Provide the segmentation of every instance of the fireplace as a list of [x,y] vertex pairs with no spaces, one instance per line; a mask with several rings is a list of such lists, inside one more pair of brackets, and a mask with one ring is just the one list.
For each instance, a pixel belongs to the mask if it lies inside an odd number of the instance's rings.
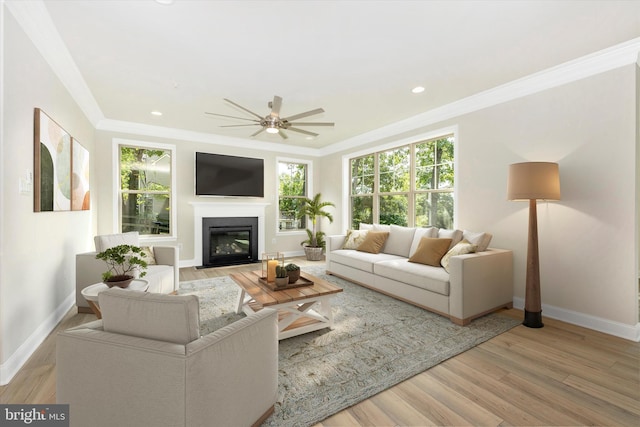
[[239,264],[254,263],[259,261],[258,246],[258,217],[208,217],[202,219],[202,267],[213,267]]

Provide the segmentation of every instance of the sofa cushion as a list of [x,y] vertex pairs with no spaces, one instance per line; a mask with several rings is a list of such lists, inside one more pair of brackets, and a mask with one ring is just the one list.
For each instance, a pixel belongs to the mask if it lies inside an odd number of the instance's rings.
[[375,254],[351,250],[338,249],[338,250],[331,251],[331,263],[336,263],[346,265],[372,274],[374,270],[374,263],[385,260],[406,259],[395,255],[381,253]]
[[94,242],[97,252],[102,252],[110,248],[120,245],[128,245],[139,246],[139,234],[136,230],[136,232],[131,232],[115,234],[105,235],[99,235],[94,237]]
[[356,249],[364,240],[369,230],[347,230],[347,235],[346,233],[345,241],[341,249]]
[[363,242],[358,246],[357,251],[367,252],[371,253],[376,254],[380,253],[389,235],[389,232],[371,230],[367,234]]
[[427,237],[438,238],[438,229],[435,227],[421,227],[416,229],[414,233],[414,237],[410,248],[409,257],[411,257],[415,252],[422,238],[423,237]]
[[377,231],[390,232],[390,225],[384,224],[380,224],[377,223],[373,224],[373,230]]
[[466,239],[468,242],[477,246],[477,252],[481,252],[487,250],[488,247],[492,238],[492,234],[484,232],[475,232],[467,230],[463,230],[463,239]]
[[373,228],[373,224],[361,223],[359,225],[359,230],[372,230]]
[[101,311],[104,331],[180,344],[186,344],[199,338],[200,329],[199,320],[199,301],[196,295],[169,295],[112,288],[97,295]]
[[463,239],[463,232],[460,230],[445,229],[439,228],[437,238],[448,238],[452,240],[449,249],[450,249]]
[[439,267],[441,266],[440,262],[442,258],[447,252],[451,243],[451,239],[445,238],[435,238],[423,237],[420,242],[417,249],[413,255],[409,258],[409,262],[418,263]]
[[437,293],[445,296],[449,296],[449,274],[441,267],[437,267],[416,263],[411,263],[406,258],[402,259],[387,260],[378,262],[374,265],[374,274],[401,282],[416,287]]
[[442,257],[441,262],[442,267],[449,273],[449,261],[452,256],[460,255],[477,252],[477,245],[471,244],[465,238],[462,241],[458,243],[452,248]]
[[412,228],[394,225],[390,225],[390,229],[389,236],[384,246],[383,251],[384,253],[397,255],[405,257],[409,257],[409,254],[411,246],[416,229]]
[[149,265],[146,270],[146,274],[143,278],[143,280],[147,280],[149,284],[148,292],[159,293],[169,293],[174,291],[174,270],[173,266],[167,265]]

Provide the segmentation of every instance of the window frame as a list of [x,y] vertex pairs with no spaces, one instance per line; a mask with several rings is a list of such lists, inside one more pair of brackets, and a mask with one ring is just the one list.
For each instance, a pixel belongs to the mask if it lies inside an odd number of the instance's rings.
[[301,229],[281,230],[279,226],[280,218],[279,201],[280,203],[280,195],[279,191],[280,187],[280,180],[279,167],[280,163],[289,163],[302,164],[306,166],[306,193],[305,197],[310,198],[309,194],[313,194],[313,161],[311,160],[282,157],[276,157],[275,170],[275,177],[276,199],[275,203],[276,213],[275,229],[276,235],[288,236],[295,235],[306,235],[306,227]]
[[[458,169],[458,126],[453,126],[422,134],[356,152],[349,153],[342,156],[343,164],[343,205],[342,214],[348,229],[352,227],[352,210],[351,206],[352,198],[351,160],[372,155],[374,156],[374,192],[361,195],[372,197],[372,212],[373,222],[379,222],[380,197],[384,195],[402,194],[406,192],[396,193],[380,193],[379,154],[404,147],[410,147],[410,189],[406,194],[408,194],[408,211],[407,226],[415,228],[415,198],[417,194],[424,194],[430,192],[446,192],[452,194],[453,202],[453,228],[457,223],[458,212],[457,205],[457,199],[458,179],[455,179]],[[416,146],[427,141],[449,137],[453,137],[453,158],[454,180],[453,187],[449,190],[434,189],[430,190],[419,190],[415,188],[416,166],[415,162]]]
[[170,233],[162,235],[158,234],[140,234],[140,241],[154,241],[173,240],[177,239],[177,191],[176,146],[172,144],[158,143],[144,141],[115,138],[112,141],[112,158],[114,167],[113,182],[113,220],[112,229],[114,233],[122,233],[122,212],[120,200],[122,195],[121,190],[120,176],[121,172],[120,157],[120,147],[124,146],[129,147],[157,150],[169,151],[171,156],[170,169],[170,178],[171,186],[169,194],[170,196]]

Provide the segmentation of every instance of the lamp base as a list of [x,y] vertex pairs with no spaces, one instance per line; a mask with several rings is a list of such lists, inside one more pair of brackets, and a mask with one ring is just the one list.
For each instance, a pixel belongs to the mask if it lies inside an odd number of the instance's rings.
[[537,312],[530,312],[524,309],[524,320],[522,324],[527,327],[534,328],[541,328],[544,326],[542,322],[542,316],[541,311]]

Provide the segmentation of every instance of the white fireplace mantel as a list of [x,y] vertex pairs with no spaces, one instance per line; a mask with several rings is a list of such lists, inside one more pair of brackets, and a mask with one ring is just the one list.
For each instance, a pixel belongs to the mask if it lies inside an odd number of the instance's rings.
[[189,204],[193,206],[194,214],[194,256],[196,266],[201,266],[203,261],[202,258],[202,219],[214,217],[258,217],[258,257],[265,251],[265,210],[269,203],[228,202],[224,201],[222,202],[190,202]]

